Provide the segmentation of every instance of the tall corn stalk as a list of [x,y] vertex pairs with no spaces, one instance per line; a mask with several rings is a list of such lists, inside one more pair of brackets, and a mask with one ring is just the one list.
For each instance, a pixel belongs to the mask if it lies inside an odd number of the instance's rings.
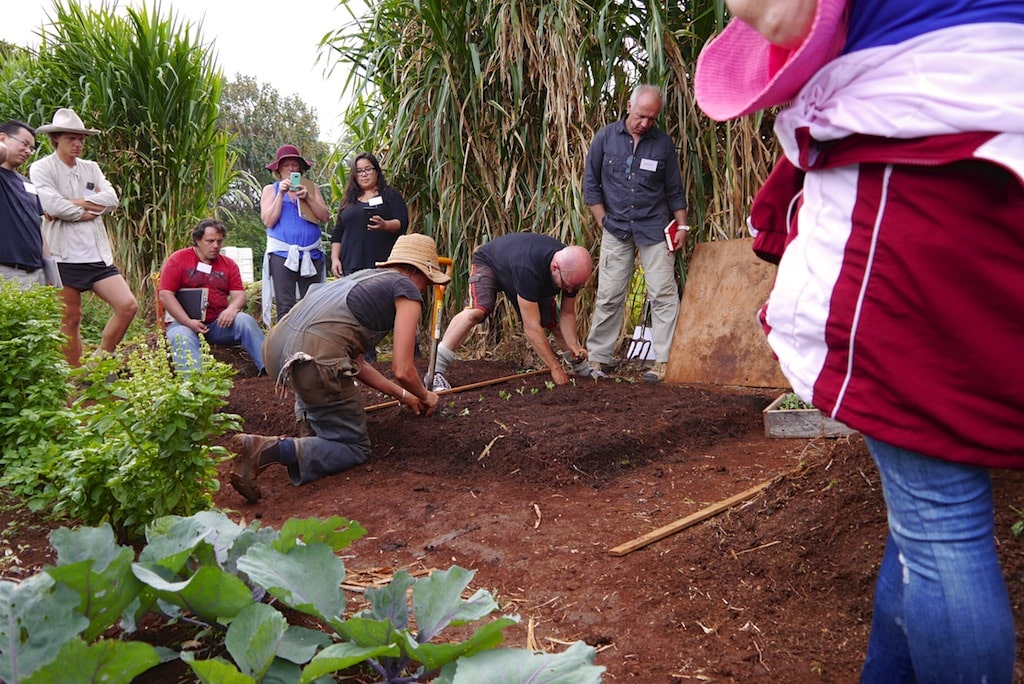
[[227,191],[234,163],[227,151],[227,136],[215,127],[223,78],[215,69],[211,52],[200,42],[199,29],[181,22],[172,14],[163,18],[157,10],[128,8],[121,17],[106,3],[89,10],[76,2],[54,2],[52,23],[43,29],[38,55],[26,65],[32,72],[23,76],[24,87],[17,93],[20,115],[35,127],[50,120],[58,107],[72,107],[88,125],[104,132],[88,140],[84,156],[97,161],[120,195],[120,209],[107,219],[117,262],[142,304],[151,301],[152,287],[148,274],[158,269],[169,252],[187,244],[195,222],[215,211],[216,200]]
[[[697,109],[690,86],[696,57],[705,41],[725,24],[723,0],[676,5],[657,1],[581,0],[378,0],[368,3],[369,10],[323,40],[326,53],[349,68],[349,88],[356,103],[348,113],[355,149],[380,152],[393,183],[408,197],[415,217],[414,229],[435,236],[441,251],[453,257],[458,267],[448,308],[456,309],[465,290],[465,272],[472,250],[487,240],[511,232],[533,230],[598,251],[601,235],[582,199],[583,166],[590,141],[598,128],[623,115],[631,88],[642,81],[661,85],[666,96],[661,125],[676,141],[691,206],[690,213],[699,241],[742,235],[748,197],[763,178],[773,150],[757,119],[714,125]],[[581,300],[585,311],[593,295],[593,281]]]

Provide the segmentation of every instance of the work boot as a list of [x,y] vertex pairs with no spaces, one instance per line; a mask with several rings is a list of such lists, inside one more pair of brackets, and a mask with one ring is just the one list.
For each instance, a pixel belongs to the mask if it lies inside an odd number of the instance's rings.
[[250,503],[254,503],[260,500],[262,495],[255,481],[260,473],[273,463],[278,462],[278,456],[276,447],[281,438],[240,433],[233,436],[231,440],[231,446],[236,455],[237,470],[230,475],[230,484]]
[[643,374],[642,378],[644,382],[655,383],[663,381],[665,376],[667,364],[666,362],[656,362],[645,372]]

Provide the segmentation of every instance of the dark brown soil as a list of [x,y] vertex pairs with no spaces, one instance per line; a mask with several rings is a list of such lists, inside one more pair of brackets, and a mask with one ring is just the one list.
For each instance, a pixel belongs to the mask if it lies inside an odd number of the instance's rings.
[[[506,611],[522,616],[520,625],[505,632],[509,645],[559,651],[579,638],[598,648],[597,663],[607,668],[605,680],[650,683],[784,681],[852,682],[857,679],[870,625],[872,588],[885,537],[885,513],[876,472],[861,438],[786,440],[765,438],[761,413],[778,391],[642,383],[628,370],[619,379],[549,388],[542,373],[442,396],[443,410],[431,418],[416,417],[396,407],[375,408],[387,399],[367,393],[374,455],[366,465],[298,488],[289,484],[283,468],[271,468],[259,478],[265,499],[250,506],[226,483],[231,463],[223,464],[218,506],[278,528],[289,517],[340,515],[359,521],[370,533],[345,551],[349,576],[386,576],[402,567],[417,573],[457,565],[477,571],[472,587],[491,590]],[[246,432],[293,435],[292,397],[278,398],[270,378],[238,377],[227,410],[244,417]],[[1023,473],[997,472],[996,481],[997,533],[1017,620],[1024,624],[1024,549],[1010,531],[1020,499]],[[16,507],[3,511],[4,577],[16,580],[50,558],[45,552],[49,523]],[[762,483],[771,483],[753,499],[623,556],[612,555],[610,550]],[[449,379],[461,386],[514,374],[521,369],[503,360],[453,364]],[[189,681],[165,669],[145,681]]]

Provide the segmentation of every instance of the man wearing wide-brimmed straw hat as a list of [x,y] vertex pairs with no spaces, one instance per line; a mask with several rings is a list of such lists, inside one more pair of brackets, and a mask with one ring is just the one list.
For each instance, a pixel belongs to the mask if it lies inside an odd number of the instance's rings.
[[119,202],[116,192],[95,162],[80,158],[86,138],[99,134],[99,130],[86,127],[79,116],[70,108],[57,109],[52,122],[38,128],[36,133],[49,135],[54,152],[32,164],[29,172],[45,212],[42,229],[58,267],[63,285],[62,331],[68,338],[64,354],[70,366],[81,364],[82,346],[80,327],[82,315],[81,300],[83,292],[90,290],[112,307],[113,313],[103,330],[98,352],[111,354],[123,338],[137,311],[137,302],[121,273],[114,264],[111,244],[102,217],[116,209]]
[[[270,437],[247,434],[234,435],[232,446],[238,455],[230,483],[251,503],[262,497],[255,480],[259,473],[275,462],[286,466],[291,484],[299,485],[364,463],[371,452],[363,401],[356,381],[392,397],[417,415],[431,415],[438,404],[438,395],[423,386],[413,360],[417,328],[423,308],[423,295],[431,284],[446,284],[450,279],[440,267],[434,239],[418,233],[400,236],[387,261],[377,263],[378,268],[360,271],[310,291],[268,334],[262,353],[267,369],[280,385],[290,385],[296,395],[295,413],[300,434],[312,432],[312,436]],[[388,334],[393,332],[392,382],[363,359],[363,354]]]

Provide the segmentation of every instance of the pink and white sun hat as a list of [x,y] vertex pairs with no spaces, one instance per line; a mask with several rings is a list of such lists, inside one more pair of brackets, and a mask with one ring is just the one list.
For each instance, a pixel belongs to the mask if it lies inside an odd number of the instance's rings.
[[698,105],[713,120],[724,121],[791,101],[813,74],[839,54],[845,41],[847,21],[847,0],[820,0],[809,34],[796,49],[786,49],[769,43],[763,36],[741,20],[733,18],[721,34],[705,45],[698,57],[694,85]]

